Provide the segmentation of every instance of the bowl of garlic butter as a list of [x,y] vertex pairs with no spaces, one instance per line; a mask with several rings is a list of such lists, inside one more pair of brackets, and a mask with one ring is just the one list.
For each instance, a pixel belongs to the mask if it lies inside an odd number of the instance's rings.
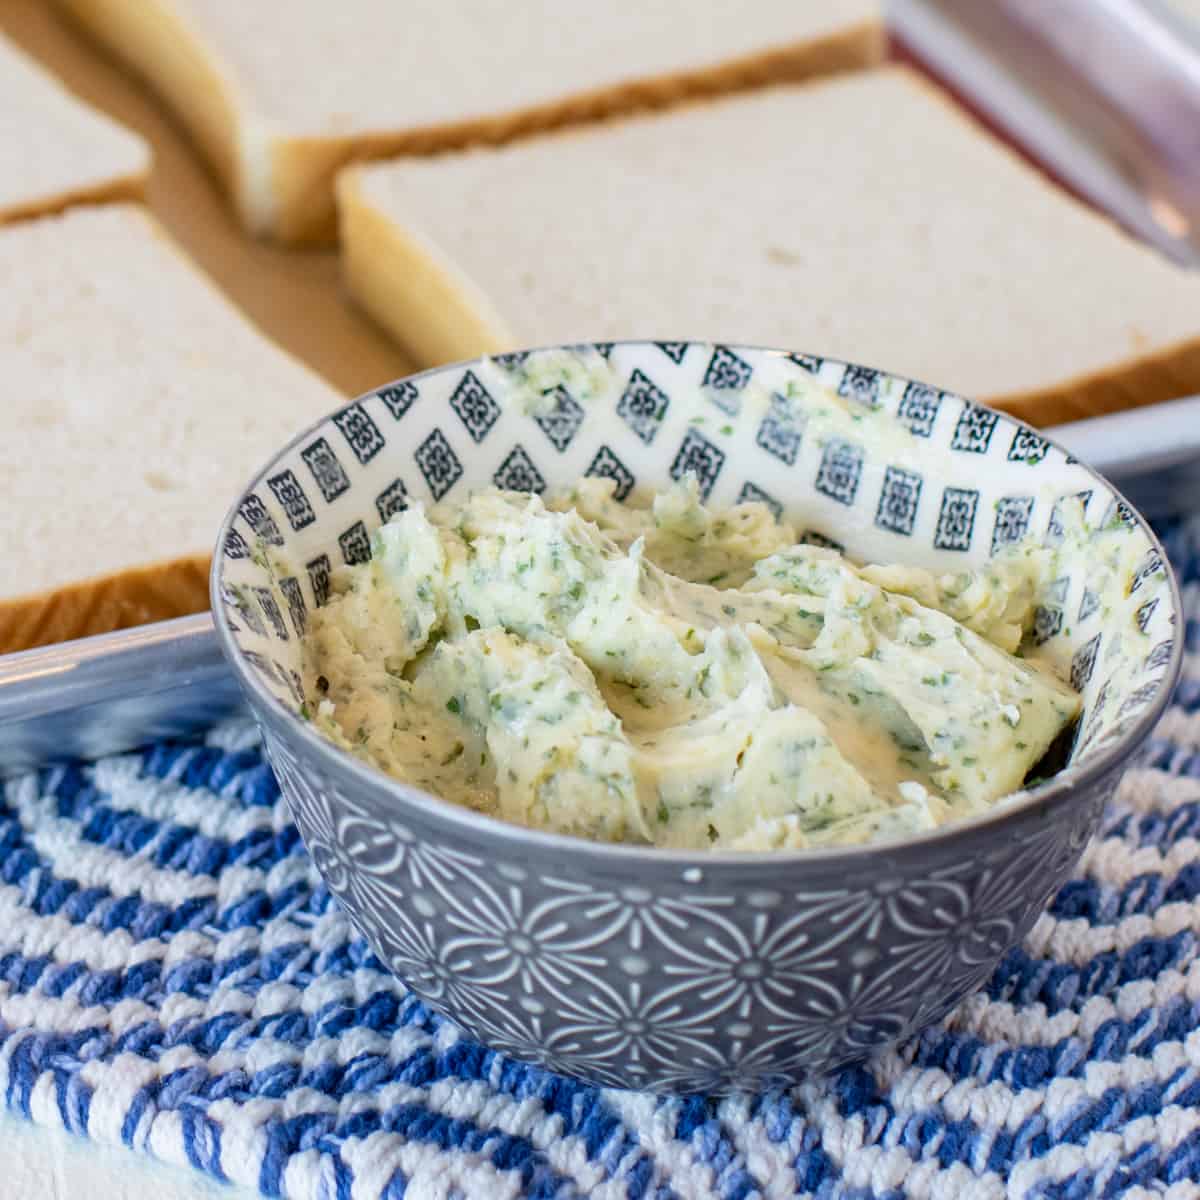
[[780,1086],[870,1056],[947,1014],[1025,933],[1076,862],[1113,790],[1165,704],[1181,663],[1178,590],[1152,532],[1104,481],[1023,423],[940,390],[876,370],[800,354],[696,341],[545,348],[440,368],[363,396],[287,445],[236,501],[222,531],[211,582],[219,636],[263,731],[267,751],[313,861],[382,962],[418,995],[493,1049],[602,1085],[709,1093]]

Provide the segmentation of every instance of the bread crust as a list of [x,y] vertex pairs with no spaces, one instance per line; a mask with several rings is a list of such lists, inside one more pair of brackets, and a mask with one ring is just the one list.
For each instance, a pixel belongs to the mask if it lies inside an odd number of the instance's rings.
[[[235,88],[221,64],[165,0],[57,0],[89,35],[126,63],[167,100],[211,162],[248,230],[288,245],[314,245],[334,242],[338,227],[334,193],[334,177],[347,164],[407,154],[430,154],[477,144],[500,144],[522,136],[646,108],[662,108],[690,98],[728,93],[776,82],[790,81],[877,65],[886,54],[886,32],[881,22],[866,22],[821,38],[764,51],[716,64],[612,85],[502,114],[404,131],[334,137],[293,137],[266,129],[250,130],[254,118],[247,105],[238,105]],[[254,196],[247,154],[252,139],[265,148],[269,204]]]
[[0,600],[0,655],[205,611],[209,607],[208,586],[209,555],[187,555],[75,582],[53,590]]
[[144,200],[150,169],[148,164],[145,169],[137,173],[105,181],[96,185],[80,188],[0,208],[0,226],[40,217],[55,215],[77,205],[131,202],[140,202]]
[[1030,393],[981,397],[983,402],[1004,410],[1033,425],[1051,426],[1144,406],[1200,392],[1200,335],[1147,355],[1129,359],[1104,369],[1075,377]]

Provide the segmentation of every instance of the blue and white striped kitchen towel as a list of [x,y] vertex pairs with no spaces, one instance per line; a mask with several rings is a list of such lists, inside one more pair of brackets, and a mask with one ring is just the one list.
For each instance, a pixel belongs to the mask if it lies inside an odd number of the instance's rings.
[[1154,740],[1149,762],[1129,775],[1079,871],[1021,947],[1006,956],[988,987],[942,1025],[880,1062],[788,1093],[710,1102],[598,1091],[513,1062],[468,1042],[383,973],[313,871],[249,728],[222,726],[204,738],[10,781],[0,811],[0,1096],[18,1113],[282,1196],[310,1198],[559,1196],[953,1198],[1200,1197],[1200,520],[1164,531],[1188,604],[1186,677]]

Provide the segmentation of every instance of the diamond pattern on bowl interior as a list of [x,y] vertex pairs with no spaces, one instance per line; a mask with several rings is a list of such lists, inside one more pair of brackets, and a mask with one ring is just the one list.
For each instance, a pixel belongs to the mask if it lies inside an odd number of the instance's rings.
[[[525,372],[546,351],[461,366],[384,388],[336,413],[297,447],[242,503],[227,550],[225,580],[237,593],[229,613],[247,647],[264,657],[277,696],[295,704],[289,681],[297,665],[298,645],[278,636],[278,615],[249,598],[266,583],[258,556],[242,555],[243,546],[283,544],[280,530],[292,530],[288,556],[309,566],[289,577],[288,608],[323,602],[330,568],[369,556],[369,532],[415,499],[433,503],[487,484],[540,492],[587,474],[614,478],[623,497],[636,486],[654,488],[691,471],[713,505],[760,498],[856,557],[936,566],[977,565],[1001,547],[1032,533],[1054,540],[1060,496],[1081,495],[1093,526],[1123,518],[1116,497],[1033,430],[960,398],[868,368],[741,347],[700,347],[685,358],[687,343],[617,344],[604,362],[607,378],[580,398],[558,382],[544,411],[529,415],[512,402],[515,372]],[[1105,623],[1119,625],[1127,597],[1097,598],[1082,574],[1057,582],[1040,618],[1068,671],[1086,690],[1085,752],[1110,739],[1122,708],[1162,671],[1171,635],[1166,605],[1156,604],[1167,579],[1149,541],[1132,591],[1149,590],[1138,606],[1148,662],[1121,664],[1124,695],[1113,704],[1115,655],[1101,655]],[[882,414],[921,439],[926,463],[894,463],[876,437],[805,445],[803,423],[773,401],[756,419],[730,411],[728,395],[743,393],[761,377],[773,397],[789,381],[812,381]],[[1039,487],[1039,476],[1058,481],[1050,493]],[[1103,712],[1093,712],[1107,682]]]

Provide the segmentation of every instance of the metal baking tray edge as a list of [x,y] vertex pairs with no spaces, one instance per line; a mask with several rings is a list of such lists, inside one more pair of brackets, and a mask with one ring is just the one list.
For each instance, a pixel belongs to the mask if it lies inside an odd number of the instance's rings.
[[[161,738],[186,736],[244,711],[241,693],[219,650],[211,617],[207,613],[0,657],[0,778],[58,760],[98,757],[127,750]],[[1072,453],[1107,476],[1139,510],[1154,519],[1200,509],[1200,395],[1046,430]]]
[[219,649],[211,616],[206,613],[0,657],[0,778],[57,760],[98,757],[127,750],[161,738],[186,736],[243,710],[242,694]]

